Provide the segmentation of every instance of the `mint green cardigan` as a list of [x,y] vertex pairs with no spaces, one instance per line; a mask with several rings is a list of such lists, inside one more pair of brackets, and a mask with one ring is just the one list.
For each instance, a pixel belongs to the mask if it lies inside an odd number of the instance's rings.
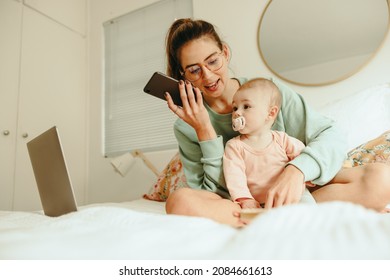
[[[300,155],[289,163],[295,166],[303,172],[306,181],[310,181],[317,185],[324,185],[334,177],[341,167],[347,151],[346,138],[337,127],[334,121],[320,114],[308,106],[302,97],[293,90],[276,79],[271,79],[278,87],[282,96],[282,103],[279,115],[273,126],[274,130],[284,131],[289,135],[301,140],[306,146]],[[224,147],[227,141],[238,134],[232,129],[231,114],[217,114],[205,103],[213,126],[218,136],[212,140],[199,142],[195,130],[181,119],[177,119],[174,125],[174,132],[178,142],[181,159],[188,185],[195,189],[202,189],[214,192],[226,198],[230,197],[224,180],[222,163],[223,159]],[[237,79],[242,85],[248,79]]]

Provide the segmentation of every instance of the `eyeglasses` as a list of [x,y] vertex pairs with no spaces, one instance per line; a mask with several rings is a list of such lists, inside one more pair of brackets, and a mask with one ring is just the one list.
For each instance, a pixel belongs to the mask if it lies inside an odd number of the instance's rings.
[[209,57],[203,65],[197,64],[187,67],[183,73],[182,71],[182,75],[189,81],[194,82],[198,80],[202,77],[203,73],[203,71],[202,66],[206,67],[208,70],[214,72],[219,70],[223,65],[223,57],[222,52],[214,54],[210,57]]

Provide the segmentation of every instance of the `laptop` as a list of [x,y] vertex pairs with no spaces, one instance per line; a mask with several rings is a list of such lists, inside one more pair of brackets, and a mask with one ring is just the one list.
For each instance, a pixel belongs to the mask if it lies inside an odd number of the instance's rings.
[[41,134],[27,143],[27,147],[37,185],[43,209],[45,215],[55,217],[75,211],[77,211],[77,206],[70,178],[68,172],[57,128],[54,126]]

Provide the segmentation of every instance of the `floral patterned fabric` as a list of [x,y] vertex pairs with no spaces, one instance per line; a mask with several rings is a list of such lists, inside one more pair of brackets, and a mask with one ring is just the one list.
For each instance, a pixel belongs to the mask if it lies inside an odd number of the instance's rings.
[[179,154],[178,152],[170,161],[160,175],[157,180],[150,193],[144,195],[144,198],[151,200],[160,201],[166,201],[166,200],[171,192],[178,188],[184,187],[188,187],[185,176],[183,170],[182,165]]
[[380,162],[390,164],[390,157],[389,159],[390,151],[390,130],[384,133],[378,137],[363,144],[357,147],[349,152],[347,160],[344,165],[346,167],[352,167],[367,164],[367,163]]

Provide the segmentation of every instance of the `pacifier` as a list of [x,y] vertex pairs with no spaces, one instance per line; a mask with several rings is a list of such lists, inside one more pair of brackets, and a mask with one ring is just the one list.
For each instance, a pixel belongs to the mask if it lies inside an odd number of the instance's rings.
[[232,127],[234,131],[237,131],[242,130],[245,126],[245,118],[243,116],[239,116],[239,117],[233,119],[232,122]]

